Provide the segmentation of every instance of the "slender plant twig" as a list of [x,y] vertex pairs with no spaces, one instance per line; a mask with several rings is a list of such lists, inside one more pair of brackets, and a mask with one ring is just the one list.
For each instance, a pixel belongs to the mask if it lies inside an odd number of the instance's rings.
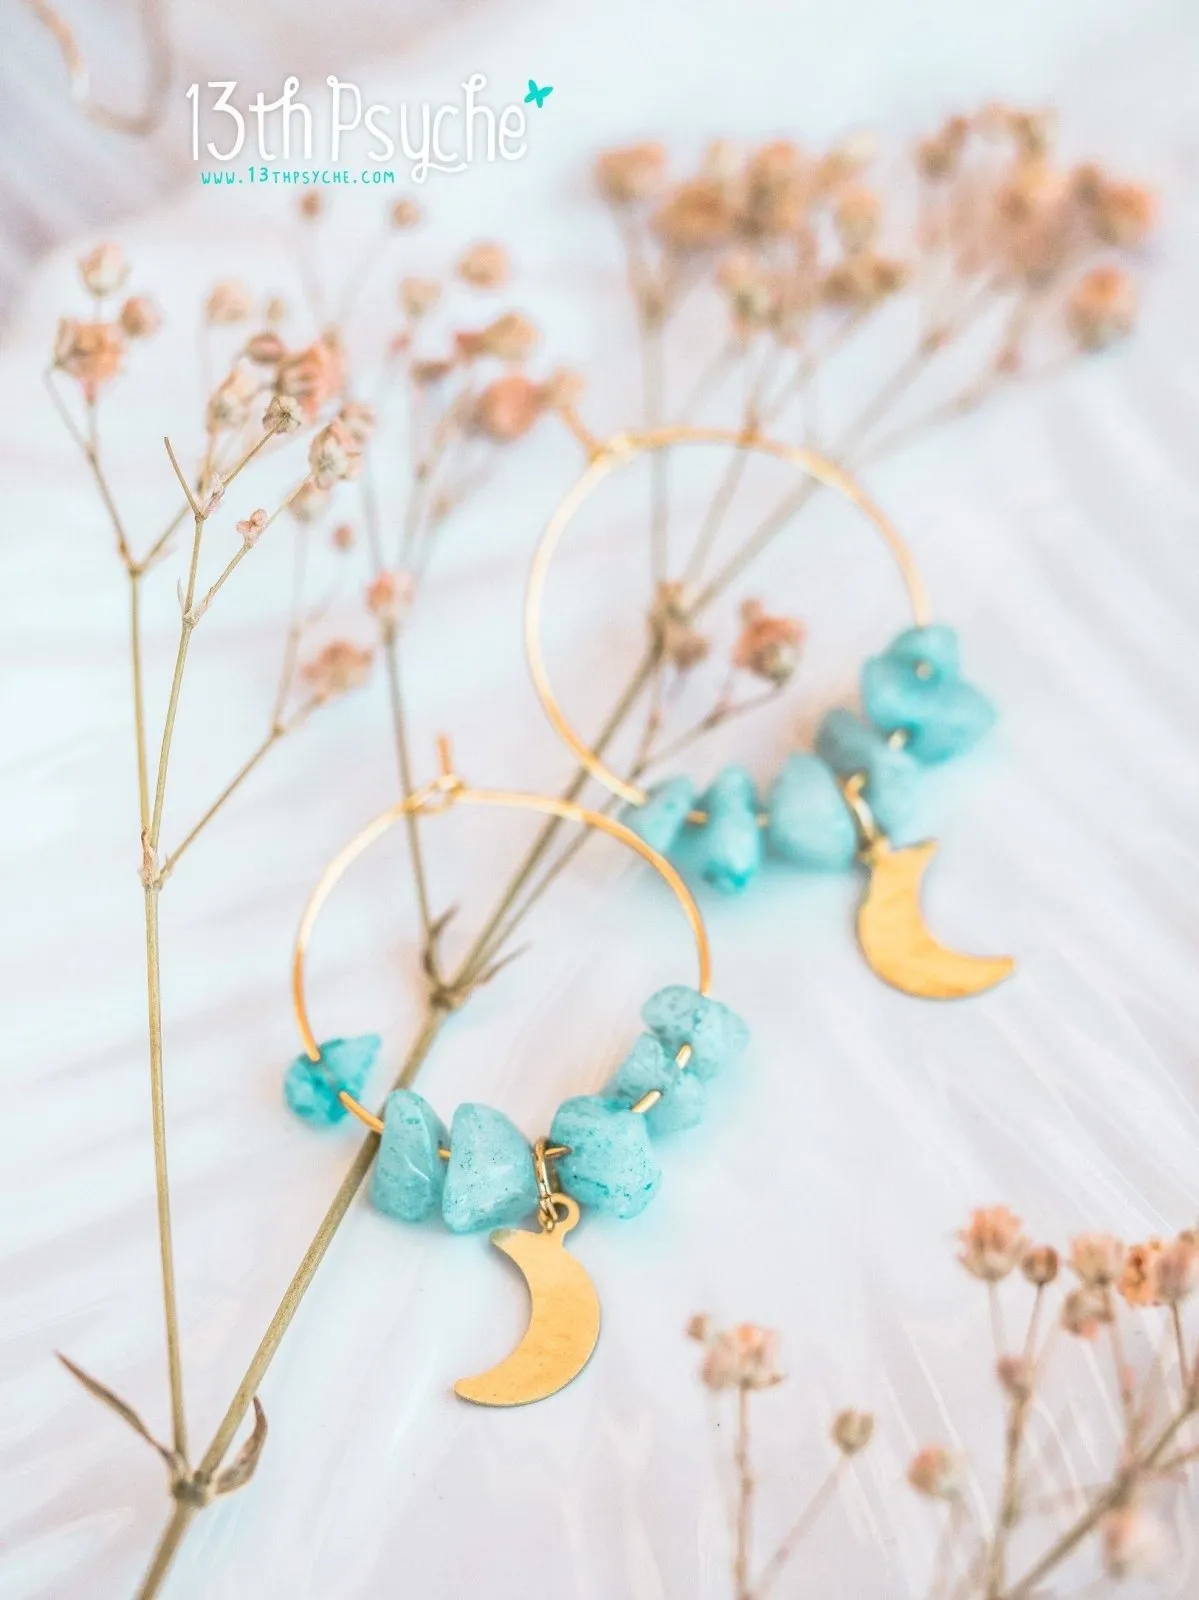
[[800,1542],[805,1537],[837,1490],[847,1466],[848,1458],[842,1454],[809,1500],[763,1569],[753,1589],[753,1600],[764,1600],[775,1581],[781,1574]]

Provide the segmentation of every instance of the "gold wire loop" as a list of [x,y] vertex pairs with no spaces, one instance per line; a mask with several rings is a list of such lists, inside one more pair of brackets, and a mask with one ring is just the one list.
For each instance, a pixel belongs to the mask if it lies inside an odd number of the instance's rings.
[[[927,596],[910,550],[891,521],[851,474],[828,458],[812,450],[765,437],[753,429],[732,430],[676,426],[618,433],[590,449],[588,465],[552,513],[532,560],[526,589],[524,623],[526,657],[535,691],[555,732],[596,780],[625,803],[643,805],[648,791],[616,774],[578,734],[558,702],[549,679],[541,638],[541,617],[550,565],[565,529],[586,500],[610,472],[641,454],[682,444],[721,444],[762,453],[792,464],[819,483],[846,498],[866,516],[894,560],[905,587],[915,624],[926,625],[930,617]],[[692,812],[687,820],[697,824],[707,820],[703,812]]]
[[[693,895],[675,867],[623,823],[567,799],[528,792],[472,788],[454,771],[448,740],[438,739],[439,775],[372,819],[329,862],[313,890],[301,916],[292,954],[292,1001],[298,1028],[309,1061],[320,1062],[320,1048],[310,1022],[305,992],[305,965],[315,923],[328,897],[349,867],[396,822],[411,814],[434,816],[460,804],[527,810],[573,822],[600,831],[624,845],[652,866],[674,894],[685,916],[696,947],[698,971],[696,989],[705,996],[711,991],[711,951],[704,922]],[[383,1132],[383,1121],[343,1090],[338,1099],[356,1118],[378,1135]],[[551,1160],[568,1152],[562,1147],[549,1146],[542,1155]]]

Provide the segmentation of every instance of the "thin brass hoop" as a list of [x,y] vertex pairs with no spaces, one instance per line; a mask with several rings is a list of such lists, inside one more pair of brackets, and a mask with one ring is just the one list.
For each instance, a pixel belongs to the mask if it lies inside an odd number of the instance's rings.
[[[610,472],[639,455],[679,444],[724,444],[769,455],[792,464],[819,483],[845,497],[866,516],[894,560],[906,590],[916,626],[929,622],[928,597],[908,546],[885,513],[848,472],[820,453],[747,431],[671,426],[617,434],[604,441],[589,443],[590,458],[587,467],[552,513],[532,560],[526,589],[524,624],[526,655],[533,685],[547,717],[560,738],[595,779],[625,803],[643,805],[648,791],[614,773],[594,750],[584,742],[562,710],[550,682],[541,641],[541,619],[549,568],[563,533],[577,511]],[[687,820],[698,825],[707,820],[704,812],[693,811]]]
[[[657,871],[677,898],[695,942],[698,968],[697,990],[705,996],[711,991],[711,951],[704,922],[694,897],[673,865],[621,822],[569,800],[527,792],[471,788],[454,772],[448,742],[438,739],[440,775],[372,819],[329,862],[313,890],[301,916],[292,955],[292,1001],[299,1032],[309,1061],[320,1062],[321,1052],[309,1018],[305,994],[305,962],[315,923],[330,893],[353,862],[397,822],[408,815],[437,816],[459,804],[529,810],[571,821],[604,833],[631,849]],[[374,1133],[383,1133],[383,1121],[345,1091],[339,1093],[340,1102]],[[646,1112],[662,1097],[653,1089],[630,1109]],[[675,1058],[681,1068],[691,1056],[690,1047],[684,1044]],[[551,1159],[564,1152],[551,1146],[543,1154]]]

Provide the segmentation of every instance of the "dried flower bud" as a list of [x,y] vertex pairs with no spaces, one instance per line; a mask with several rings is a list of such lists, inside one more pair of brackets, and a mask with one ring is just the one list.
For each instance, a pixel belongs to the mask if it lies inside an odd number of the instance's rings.
[[698,251],[714,247],[728,240],[733,231],[734,215],[729,197],[723,185],[706,179],[696,179],[679,186],[654,215],[652,224],[656,233],[669,248],[682,252]]
[[664,657],[679,673],[685,673],[701,662],[710,653],[710,642],[691,623],[686,613],[687,594],[681,583],[668,581],[659,584],[648,620],[650,632],[660,645]]
[[1137,291],[1132,279],[1118,268],[1107,266],[1094,268],[1075,286],[1068,299],[1065,312],[1067,328],[1078,344],[1087,351],[1101,351],[1128,334],[1135,323],[1138,307]]
[[803,221],[805,213],[815,193],[816,181],[808,163],[794,143],[787,140],[778,140],[761,147],[753,152],[746,166],[736,221],[740,231],[751,238],[776,237],[796,232]]
[[775,314],[775,286],[772,277],[754,257],[746,252],[737,252],[721,260],[716,276],[718,284],[726,296],[735,330],[743,337],[769,325]]
[[553,410],[573,410],[581,397],[585,384],[582,375],[569,369],[557,369],[541,386],[543,400],[546,407]]
[[1123,1243],[1110,1234],[1091,1233],[1074,1237],[1070,1243],[1069,1265],[1085,1285],[1096,1287],[1110,1286],[1120,1278],[1123,1269],[1125,1250]]
[[538,330],[526,317],[516,312],[509,312],[500,317],[476,334],[459,337],[465,355],[484,355],[512,363],[520,363],[529,357],[539,338]]
[[1146,1307],[1158,1304],[1157,1266],[1164,1249],[1162,1242],[1155,1237],[1145,1242],[1131,1246],[1127,1251],[1121,1276],[1118,1285],[1120,1293],[1128,1304],[1135,1307]]
[[442,381],[455,370],[455,364],[452,360],[440,359],[438,360],[426,360],[414,362],[411,369],[412,380],[417,386],[428,387]]
[[344,552],[353,548],[355,543],[354,531],[351,525],[347,523],[341,523],[334,527],[330,536],[331,545],[339,551]]
[[700,1313],[692,1316],[686,1325],[685,1332],[687,1337],[697,1342],[707,1343],[713,1331],[712,1319],[708,1313]]
[[105,243],[98,246],[80,260],[79,269],[85,288],[97,299],[116,293],[123,287],[128,278],[130,269],[120,246],[112,243]]
[[474,402],[470,422],[474,431],[498,443],[508,443],[528,433],[544,411],[545,403],[542,388],[522,373],[513,373],[498,379],[486,387]]
[[161,315],[154,301],[146,296],[135,296],[126,300],[122,306],[119,315],[119,322],[122,330],[129,339],[149,338],[156,334],[161,326]]
[[959,1261],[971,1275],[988,1282],[997,1282],[1008,1276],[1022,1257],[1027,1242],[1023,1234],[1021,1221],[1005,1206],[978,1209],[972,1212],[969,1224],[957,1234],[960,1245]]
[[373,653],[345,640],[335,640],[330,643],[315,657],[302,667],[301,676],[318,700],[324,701],[363,685],[369,676]]
[[1104,183],[1091,205],[1091,220],[1097,237],[1104,242],[1129,251],[1142,247],[1156,226],[1158,210],[1156,196],[1147,188],[1131,183]]
[[324,488],[338,481],[355,477],[362,468],[362,446],[349,427],[338,418],[323,428],[313,437],[309,450],[309,464],[317,484]]
[[276,332],[267,330],[259,333],[251,337],[245,346],[245,354],[248,359],[256,364],[266,366],[276,366],[285,356],[286,350],[283,340]]
[[303,524],[309,524],[318,520],[327,510],[331,494],[330,488],[311,477],[305,480],[299,489],[289,500],[287,509],[296,520]]
[[878,232],[880,209],[879,197],[871,190],[859,184],[844,189],[838,196],[833,215],[838,238],[847,254],[854,254],[873,244]]
[[1149,1575],[1159,1568],[1165,1552],[1165,1539],[1160,1524],[1147,1510],[1135,1502],[1118,1506],[1104,1514],[1098,1527],[1104,1568],[1110,1577],[1120,1579]]
[[779,688],[793,676],[799,662],[805,631],[801,623],[794,619],[767,615],[759,601],[748,600],[741,606],[742,630],[734,647],[732,661],[733,667],[748,671]]
[[602,196],[612,204],[623,205],[652,198],[661,192],[665,179],[667,159],[663,145],[653,142],[643,142],[626,147],[607,151],[599,156],[595,169],[596,182]]
[[1061,1322],[1065,1331],[1077,1337],[1088,1340],[1096,1338],[1101,1327],[1112,1321],[1112,1310],[1106,1294],[1103,1290],[1092,1286],[1085,1286],[1070,1292],[1064,1301]]
[[1034,111],[1009,111],[1007,115],[1007,129],[1021,156],[1035,160],[1043,159],[1050,150],[1056,130],[1056,115],[1050,108]]
[[243,425],[258,394],[258,385],[253,376],[241,368],[237,368],[224,379],[209,399],[206,412],[206,425],[211,432],[233,430]]
[[953,176],[957,169],[969,130],[969,125],[966,119],[960,116],[952,116],[936,133],[918,144],[916,151],[916,166],[922,176],[931,182],[941,182]]
[[870,1443],[875,1427],[875,1420],[872,1414],[851,1409],[840,1411],[834,1420],[830,1435],[835,1445],[847,1456],[852,1456],[860,1452]]
[[441,285],[434,280],[411,277],[401,280],[399,291],[400,303],[407,317],[412,320],[419,320],[433,310],[441,296]]
[[121,330],[115,323],[85,323],[63,318],[57,329],[53,356],[54,364],[79,382],[86,398],[93,401],[99,388],[118,374],[122,367],[125,345]]
[[783,1375],[777,1369],[778,1336],[776,1332],[751,1324],[742,1324],[715,1334],[708,1344],[706,1357],[701,1370],[701,1380],[707,1388],[715,1392],[733,1388],[758,1391],[781,1383]]
[[1199,1246],[1195,1234],[1188,1231],[1181,1234],[1164,1246],[1153,1266],[1157,1302],[1176,1306],[1199,1287]]
[[395,201],[391,208],[390,219],[393,226],[400,230],[407,230],[419,224],[422,219],[422,210],[416,201],[405,196]]
[[928,1446],[919,1451],[909,1464],[907,1479],[911,1487],[924,1496],[935,1499],[953,1500],[959,1495],[965,1479],[961,1459],[942,1446]]
[[264,320],[271,325],[276,325],[286,320],[289,314],[289,306],[283,297],[276,295],[267,299],[264,309]]
[[241,536],[245,545],[250,548],[255,544],[269,521],[267,511],[263,508],[254,510],[248,518],[237,522],[236,530]]
[[1001,1386],[1010,1397],[1018,1401],[1028,1400],[1033,1390],[1034,1371],[1027,1357],[1017,1355],[1000,1356],[996,1364],[996,1376]]
[[909,279],[909,269],[905,264],[867,250],[847,258],[835,266],[826,274],[821,287],[822,296],[826,303],[859,312],[869,311],[902,289]]
[[367,587],[365,598],[368,610],[386,627],[394,627],[402,618],[410,607],[414,592],[414,582],[411,572],[384,570],[377,574]]
[[365,447],[374,433],[376,420],[374,408],[362,402],[350,401],[342,408],[338,415],[340,420],[360,447]]
[[208,484],[208,493],[201,505],[201,515],[206,518],[214,514],[221,504],[225,493],[225,482],[221,474],[213,473]]
[[288,395],[273,395],[262,417],[262,424],[265,430],[285,435],[298,431],[303,425],[303,414],[299,403]]
[[871,130],[861,129],[850,134],[829,149],[818,163],[815,175],[815,188],[822,194],[829,194],[845,183],[854,179],[875,159],[877,152],[877,138]]
[[479,242],[469,248],[458,262],[457,273],[462,280],[473,287],[481,289],[495,289],[507,282],[509,275],[509,262],[508,253],[502,245],[494,242]]
[[319,190],[309,189],[301,195],[298,201],[298,210],[301,217],[305,220],[315,220],[321,215],[324,209],[324,197]]
[[314,421],[326,404],[343,391],[345,379],[344,368],[339,345],[331,335],[326,335],[307,348],[287,356],[280,362],[276,376],[276,389],[278,394],[292,397],[297,400],[306,421]]
[[248,290],[240,282],[229,280],[216,284],[204,303],[204,314],[207,321],[214,325],[230,325],[246,321],[252,316],[253,302]]
[[1029,1283],[1039,1288],[1049,1285],[1056,1279],[1059,1269],[1059,1253],[1050,1245],[1034,1247],[1026,1252],[1021,1263],[1022,1274]]

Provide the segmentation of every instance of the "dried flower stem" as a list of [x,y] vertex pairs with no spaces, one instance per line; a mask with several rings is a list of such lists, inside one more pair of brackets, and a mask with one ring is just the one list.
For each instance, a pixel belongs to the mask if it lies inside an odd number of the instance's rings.
[[847,1467],[847,1458],[842,1454],[812,1496],[763,1569],[754,1588],[754,1600],[764,1600],[773,1583],[783,1570],[801,1541],[808,1533],[837,1490]]
[[753,1600],[750,1585],[750,1570],[753,1499],[755,1484],[752,1470],[749,1403],[750,1391],[744,1386],[737,1391],[734,1461],[736,1479],[736,1510],[734,1528],[733,1578],[734,1600]]

